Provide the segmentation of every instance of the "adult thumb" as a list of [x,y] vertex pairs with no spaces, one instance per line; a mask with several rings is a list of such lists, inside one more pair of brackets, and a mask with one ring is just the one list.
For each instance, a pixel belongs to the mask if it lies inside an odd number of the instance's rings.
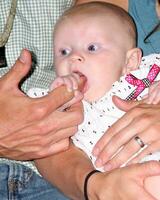
[[29,71],[31,67],[31,55],[29,51],[25,49],[21,52],[19,59],[17,59],[17,60],[13,66],[9,71],[9,72],[4,75],[0,80],[5,82],[5,88],[12,88],[16,86],[18,87],[19,82],[26,76]]
[[137,101],[131,100],[127,101],[129,100],[124,100],[117,96],[113,96],[112,99],[114,104],[121,110],[125,111],[126,112],[133,108],[134,107],[140,104],[141,102],[142,101]]
[[146,162],[141,164],[137,164],[136,174],[137,172],[139,175],[139,177],[146,178],[152,176],[160,176],[160,163],[156,161],[148,161],[150,162]]

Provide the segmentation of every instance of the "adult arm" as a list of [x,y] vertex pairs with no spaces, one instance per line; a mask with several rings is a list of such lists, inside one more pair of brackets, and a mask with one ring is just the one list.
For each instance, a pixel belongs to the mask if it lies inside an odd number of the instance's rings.
[[[100,1],[111,3],[121,7],[127,11],[128,11],[128,0],[97,0]],[[91,2],[94,0],[77,0],[76,3],[77,4],[86,3],[87,2]]]
[[[75,106],[72,112],[67,113],[58,111],[57,108],[62,105],[73,97],[73,93],[69,93],[65,91],[56,90],[52,92],[48,95],[44,97],[36,99],[30,98],[20,91],[18,86],[20,81],[27,74],[30,69],[31,63],[31,55],[27,50],[23,50],[20,57],[10,71],[0,79],[0,91],[1,95],[0,102],[0,109],[1,113],[0,118],[0,157],[22,160],[29,160],[38,158],[50,155],[64,149],[68,148],[69,142],[69,137],[74,134],[77,130],[76,126],[82,121],[83,115],[82,110],[79,106]],[[69,130],[64,132],[64,129]]]
[[[88,182],[88,193],[89,199],[96,200],[130,200],[134,199],[141,200],[156,200],[146,192],[144,188],[144,179],[149,176],[152,176],[160,174],[160,164],[156,162],[149,162],[144,164],[138,164],[130,166],[124,168],[120,168],[107,173],[97,173],[91,176]],[[71,199],[78,200],[84,200],[84,195],[83,191],[84,181],[87,174],[94,169],[89,159],[83,152],[71,144],[70,147],[67,151],[59,153],[53,156],[35,161],[38,168],[43,177],[44,177],[49,181],[56,186],[65,194]]]

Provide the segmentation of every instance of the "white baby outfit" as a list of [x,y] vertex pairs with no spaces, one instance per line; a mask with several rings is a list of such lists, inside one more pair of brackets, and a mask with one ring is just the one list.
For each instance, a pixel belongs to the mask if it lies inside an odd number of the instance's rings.
[[[115,82],[112,86],[111,90],[107,92],[104,96],[97,101],[90,103],[83,101],[84,111],[84,120],[82,124],[78,127],[78,131],[72,138],[74,144],[81,149],[87,154],[94,164],[95,160],[91,152],[94,146],[108,128],[122,116],[123,116],[124,112],[120,110],[116,107],[112,101],[112,95],[116,95],[124,99],[137,87],[130,84],[125,80],[125,75],[119,79],[121,80]],[[140,69],[130,72],[135,76],[140,79],[146,78],[149,71],[153,64],[160,66],[160,54],[153,54],[142,58]],[[42,96],[47,94],[48,90],[37,88],[33,88],[28,91],[28,95],[35,98],[36,97]],[[142,161],[153,160],[160,160],[160,151],[147,156]],[[139,101],[143,95],[147,94],[149,88],[146,88],[137,98]],[[155,80],[160,80],[160,73],[159,73]]]

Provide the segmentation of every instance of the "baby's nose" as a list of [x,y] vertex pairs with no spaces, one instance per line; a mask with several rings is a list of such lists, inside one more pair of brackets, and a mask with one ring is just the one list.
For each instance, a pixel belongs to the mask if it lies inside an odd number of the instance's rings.
[[73,62],[83,62],[84,61],[84,57],[80,55],[72,55],[71,60]]

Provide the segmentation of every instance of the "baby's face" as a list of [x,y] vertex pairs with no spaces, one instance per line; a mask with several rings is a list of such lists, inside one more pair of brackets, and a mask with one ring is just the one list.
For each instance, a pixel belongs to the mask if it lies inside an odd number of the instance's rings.
[[97,100],[105,94],[111,87],[114,82],[119,79],[119,78],[122,73],[123,66],[125,65],[127,48],[123,41],[126,35],[121,34],[121,27],[117,24],[110,20],[107,21],[102,18],[95,19],[97,17],[91,18],[79,17],[77,16],[72,19],[68,19],[61,22],[57,29],[55,33],[54,43],[55,57],[55,63],[56,71],[58,76],[63,76],[75,72],[82,74],[87,78],[86,86],[87,90],[84,95],[84,99],[91,102],[92,101]]

